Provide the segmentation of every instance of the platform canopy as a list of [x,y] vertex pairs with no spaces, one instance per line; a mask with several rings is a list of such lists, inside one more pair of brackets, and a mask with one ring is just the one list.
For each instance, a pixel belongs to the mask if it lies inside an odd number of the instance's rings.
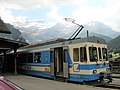
[[20,47],[28,45],[28,43],[22,42],[17,41],[3,38],[0,38],[0,53],[5,50],[6,51],[7,50],[18,49]]

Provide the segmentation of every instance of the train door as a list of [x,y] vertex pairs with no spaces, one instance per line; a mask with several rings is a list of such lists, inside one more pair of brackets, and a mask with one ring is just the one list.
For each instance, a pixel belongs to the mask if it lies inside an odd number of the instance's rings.
[[52,49],[51,50],[51,62],[50,66],[51,70],[51,76],[67,77],[66,78],[68,77],[68,66],[67,57],[66,53],[67,55],[66,48],[64,47],[60,47]]
[[54,63],[54,48],[51,48],[50,51],[50,70],[51,76],[55,76],[55,72]]
[[68,78],[68,57],[67,59],[68,55],[68,47],[63,47],[63,77]]

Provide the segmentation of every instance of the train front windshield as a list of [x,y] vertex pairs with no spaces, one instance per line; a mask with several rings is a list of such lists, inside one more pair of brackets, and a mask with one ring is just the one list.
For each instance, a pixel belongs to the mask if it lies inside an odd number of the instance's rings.
[[107,53],[107,49],[106,48],[102,48],[98,47],[100,48],[94,47],[89,47],[89,54],[90,62],[97,62],[98,60],[101,61],[107,61],[108,60]]

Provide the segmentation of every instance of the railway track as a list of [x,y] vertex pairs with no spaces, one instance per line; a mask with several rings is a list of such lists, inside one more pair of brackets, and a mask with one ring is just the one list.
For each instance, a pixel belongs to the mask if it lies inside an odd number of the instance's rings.
[[103,88],[100,90],[103,90],[105,87],[105,90],[120,90],[120,85],[118,84],[112,84],[100,85],[97,86],[92,84],[93,83],[89,84],[77,83],[76,82],[72,83],[74,82],[70,82],[68,83],[79,85],[84,85],[89,86]]
[[108,88],[112,89],[113,90],[113,89],[118,90],[120,90],[120,85],[116,84],[106,84],[108,85],[98,86],[96,87]]
[[114,78],[112,83],[108,83],[100,82],[95,83],[97,82],[91,82],[93,83],[89,82],[83,84],[85,85],[97,87],[106,88],[112,90],[120,90],[120,81],[117,77],[117,79]]

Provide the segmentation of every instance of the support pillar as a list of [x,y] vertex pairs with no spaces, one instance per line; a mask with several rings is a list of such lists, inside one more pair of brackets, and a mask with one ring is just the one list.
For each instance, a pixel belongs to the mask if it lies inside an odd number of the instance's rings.
[[17,64],[16,53],[17,49],[15,47],[14,52],[14,63],[15,61],[14,65],[15,63],[14,71],[14,75],[17,75]]
[[2,57],[3,61],[3,68],[2,66],[3,70],[3,71],[1,72],[6,73],[6,68],[7,70],[6,64],[7,60],[6,62],[6,51],[3,51],[3,59]]

